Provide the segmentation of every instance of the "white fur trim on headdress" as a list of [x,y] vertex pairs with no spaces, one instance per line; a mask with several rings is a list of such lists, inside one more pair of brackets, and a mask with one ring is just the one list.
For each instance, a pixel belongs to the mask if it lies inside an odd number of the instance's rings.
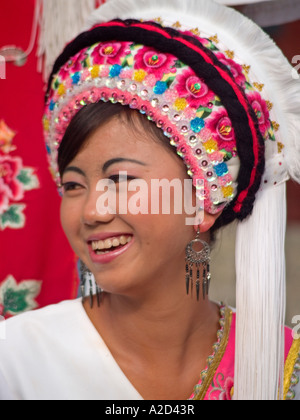
[[40,33],[38,43],[38,48],[37,55],[39,58],[40,72],[43,68],[43,77],[46,82],[58,55],[67,43],[78,34],[87,18],[95,8],[95,0],[76,0],[76,7],[73,0],[36,0],[36,8],[42,12],[39,17]]
[[285,212],[285,182],[290,176],[300,183],[300,80],[294,77],[293,69],[274,42],[254,23],[236,11],[219,5],[210,0],[142,0],[110,0],[94,13],[88,23],[88,28],[97,23],[117,18],[132,18],[148,20],[158,19],[165,26],[175,25],[183,30],[199,29],[201,36],[217,36],[223,47],[234,52],[236,60],[250,67],[249,76],[252,82],[256,82],[261,94],[269,103],[276,130],[276,141],[267,143],[266,158],[266,170],[261,189],[258,194],[252,217],[239,224],[236,251],[237,291],[237,315],[235,399],[260,399],[273,400],[282,396],[282,389],[284,354],[284,339],[283,328],[285,308],[285,277],[284,254]]

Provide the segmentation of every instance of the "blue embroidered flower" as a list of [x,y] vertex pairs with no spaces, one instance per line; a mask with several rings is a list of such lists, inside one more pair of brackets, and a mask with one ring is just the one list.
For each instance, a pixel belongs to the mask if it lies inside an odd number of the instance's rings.
[[168,86],[166,82],[164,82],[158,81],[155,86],[153,90],[155,94],[161,94],[165,93],[166,89],[167,91]]
[[198,118],[198,117],[191,121],[191,128],[193,132],[198,133],[205,127],[205,122],[202,118]]
[[119,76],[123,68],[121,65],[117,65],[117,64],[112,66],[109,74],[109,77],[113,78]]
[[226,163],[225,162],[220,164],[219,164],[214,167],[216,173],[218,177],[221,177],[227,174],[228,172],[228,168]]
[[52,111],[53,111],[55,106],[55,103],[52,99],[49,105],[49,110]]
[[72,75],[71,76],[72,82],[73,80],[73,85],[75,85],[79,83],[80,79],[80,72],[77,72]]

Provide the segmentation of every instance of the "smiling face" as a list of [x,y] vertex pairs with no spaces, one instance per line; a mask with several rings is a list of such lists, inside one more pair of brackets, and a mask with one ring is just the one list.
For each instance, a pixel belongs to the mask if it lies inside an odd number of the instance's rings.
[[[153,135],[146,132],[137,120],[134,128],[123,118],[115,117],[94,131],[80,151],[64,170],[62,180],[64,191],[61,209],[61,218],[63,227],[71,245],[78,256],[94,274],[97,282],[105,291],[113,293],[123,293],[141,288],[153,287],[155,283],[167,286],[168,281],[175,285],[177,276],[181,283],[185,273],[185,249],[188,242],[195,237],[193,226],[186,226],[186,213],[174,214],[174,194],[172,188],[170,196],[170,214],[151,214],[151,180],[179,180],[183,184],[188,177],[184,163],[163,144],[153,139]],[[133,182],[147,184],[149,209],[148,214],[120,214],[117,207],[115,214],[107,212],[97,212],[97,204],[102,193],[97,190],[98,182],[105,178],[115,182],[117,202],[125,183]],[[119,172],[127,172],[128,181],[119,177]],[[136,192],[127,192],[127,203],[131,200]]]

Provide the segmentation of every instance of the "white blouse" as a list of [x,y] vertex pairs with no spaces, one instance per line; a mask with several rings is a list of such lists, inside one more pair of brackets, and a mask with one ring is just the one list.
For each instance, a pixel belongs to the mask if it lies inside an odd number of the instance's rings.
[[38,310],[26,313],[5,321],[6,338],[0,341],[0,400],[6,400],[11,398],[21,400],[142,400],[141,396],[126,377],[118,365],[104,342],[88,317],[81,303],[81,299],[67,301]]

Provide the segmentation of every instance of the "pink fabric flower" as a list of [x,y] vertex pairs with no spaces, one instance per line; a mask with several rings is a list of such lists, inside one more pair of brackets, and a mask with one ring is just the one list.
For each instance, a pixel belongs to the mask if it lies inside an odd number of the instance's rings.
[[210,153],[210,157],[211,163],[212,161],[214,165],[218,163],[222,163],[224,159],[224,157],[223,153],[219,152],[215,152],[211,154]]
[[8,155],[4,156],[0,155],[0,174],[2,198],[2,203],[10,199],[14,201],[20,201],[24,196],[24,191],[21,183],[18,181],[17,176],[19,175],[22,168],[23,167],[21,158],[16,157],[12,157]]
[[243,88],[244,90],[245,86],[246,78],[243,72],[243,70],[242,66],[235,62],[235,61],[228,58],[222,53],[217,51],[216,56],[219,61],[223,63],[229,69],[233,76],[237,84]]
[[215,94],[209,90],[208,86],[198,77],[195,74],[192,69],[188,69],[181,74],[178,78],[178,83],[176,87],[178,94],[182,97],[186,98],[190,106],[197,109],[201,106],[205,107],[215,98]]
[[225,149],[226,151],[231,152],[235,149],[236,145],[235,135],[231,120],[229,118],[226,110],[224,108],[219,111],[213,112],[210,117],[206,121],[206,128],[211,129],[213,139],[217,141],[219,150]]
[[84,81],[90,77],[90,71],[86,68],[87,69],[83,70],[82,76],[82,80]]
[[9,207],[9,202],[10,192],[9,188],[5,184],[2,178],[0,176],[0,215],[1,215],[7,211]]
[[206,128],[204,128],[204,130],[203,128],[199,134],[201,138],[203,141],[207,141],[211,138],[211,134],[210,130],[209,130]]
[[227,401],[231,401],[232,399],[231,394],[234,387],[234,380],[230,377],[228,377],[225,381],[223,392],[220,394],[219,399],[220,400]]
[[258,92],[252,92],[247,95],[247,96],[250,103],[256,114],[259,124],[259,128],[262,135],[266,137],[267,133],[271,126],[270,120],[270,116],[268,108],[266,103],[262,98]]
[[176,58],[170,54],[164,54],[157,51],[152,48],[148,47],[144,47],[139,50],[135,56],[135,62],[134,69],[141,69],[145,70],[148,74],[152,74],[156,76],[156,80],[160,80],[165,73],[170,73],[172,68],[175,64]]
[[83,66],[82,62],[88,57],[86,50],[83,50],[76,55],[65,64],[61,69],[59,73],[60,79],[64,81],[65,80],[70,77],[70,72],[75,73],[81,71],[83,67]]
[[120,65],[123,58],[130,53],[130,43],[128,42],[120,43],[122,42],[110,42],[106,43],[101,43],[96,46],[90,56],[93,58],[93,64],[96,65],[106,64],[113,65]]
[[124,68],[123,68],[120,74],[120,78],[125,79],[132,79],[133,74],[133,70],[130,68],[126,67]]
[[175,101],[178,97],[177,93],[172,89],[165,91],[165,99],[169,102],[171,103],[175,102]]
[[230,174],[228,174],[222,177],[218,177],[220,178],[218,180],[221,186],[225,187],[231,183],[232,183],[232,178]]
[[103,66],[102,68],[101,66],[100,72],[100,76],[103,77],[108,77],[110,72],[110,68],[107,66]]

